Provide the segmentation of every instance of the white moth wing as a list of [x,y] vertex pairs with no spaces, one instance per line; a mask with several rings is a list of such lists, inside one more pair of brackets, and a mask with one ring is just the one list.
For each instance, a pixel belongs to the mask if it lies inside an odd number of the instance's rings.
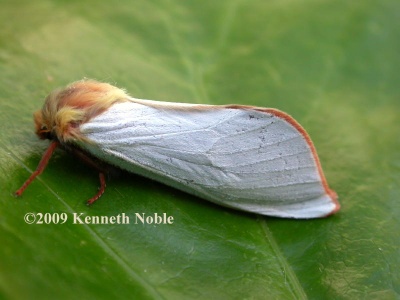
[[304,136],[289,122],[273,114],[249,108],[229,108],[221,106],[211,106],[171,103],[135,99],[130,102],[114,104],[108,110],[81,126],[80,131],[90,142],[80,143],[79,146],[101,159],[121,168],[153,179],[222,205],[259,214],[282,217],[303,218],[323,217],[335,211],[337,203],[329,195],[318,168],[318,164]]

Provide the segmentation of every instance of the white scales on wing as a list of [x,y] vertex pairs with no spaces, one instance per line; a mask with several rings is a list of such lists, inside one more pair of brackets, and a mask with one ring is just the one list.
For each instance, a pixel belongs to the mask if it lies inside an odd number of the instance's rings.
[[244,107],[240,109],[227,107],[184,104],[177,103],[165,105],[161,102],[133,99],[132,102],[115,103],[108,110],[80,126],[80,132],[93,143],[79,142],[79,146],[107,162],[126,170],[148,177],[222,205],[256,213],[283,217],[304,218],[320,217],[331,213],[335,209],[335,204],[327,193],[316,161],[308,143],[300,131],[286,120],[272,113]]

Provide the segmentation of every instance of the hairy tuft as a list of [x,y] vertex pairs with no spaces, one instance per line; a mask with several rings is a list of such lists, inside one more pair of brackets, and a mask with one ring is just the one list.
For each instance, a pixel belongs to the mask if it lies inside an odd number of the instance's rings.
[[72,83],[63,89],[59,89],[54,91],[48,95],[41,110],[35,112],[34,117],[36,134],[42,139],[56,139],[62,142],[72,142],[78,140],[84,140],[84,138],[80,133],[79,126],[107,110],[113,103],[128,101],[129,96],[123,90],[109,84],[98,82],[94,80],[83,80]]

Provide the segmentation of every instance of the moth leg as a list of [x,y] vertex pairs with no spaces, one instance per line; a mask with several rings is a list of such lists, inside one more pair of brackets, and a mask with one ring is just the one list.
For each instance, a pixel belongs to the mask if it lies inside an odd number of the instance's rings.
[[21,196],[25,189],[30,185],[33,180],[43,172],[47,165],[52,155],[55,150],[59,145],[59,142],[55,141],[53,141],[43,155],[37,167],[37,168],[31,175],[24,183],[15,193],[16,196]]
[[99,176],[100,186],[97,193],[91,198],[87,201],[87,205],[89,206],[99,199],[104,193],[105,192],[106,184],[105,174],[107,173],[108,174],[111,168],[110,166],[106,165],[94,157],[78,148],[66,147],[65,148],[66,150],[70,152],[74,155],[76,156],[86,164],[99,172]]
[[87,203],[88,206],[92,204],[100,198],[105,191],[106,186],[106,182],[104,173],[102,172],[99,173],[100,186],[98,191],[97,194],[88,200]]

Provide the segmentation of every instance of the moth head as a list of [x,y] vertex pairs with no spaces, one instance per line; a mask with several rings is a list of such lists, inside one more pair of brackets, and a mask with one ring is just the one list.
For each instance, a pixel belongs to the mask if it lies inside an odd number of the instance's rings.
[[41,110],[39,110],[34,113],[34,115],[35,131],[39,138],[42,139],[53,139],[51,131],[51,125],[48,121],[47,119],[46,122],[43,118]]
[[57,140],[61,142],[71,142],[84,139],[79,130],[80,125],[86,122],[105,111],[113,104],[117,102],[126,101],[129,96],[122,90],[107,83],[103,83],[92,80],[82,80],[73,83],[62,89],[55,90],[46,97],[45,102],[41,110],[34,113],[35,131],[39,138]]
[[41,110],[34,112],[34,119],[36,133],[40,139],[58,140],[62,142],[66,142],[72,139],[76,139],[79,135],[77,130],[79,126],[85,119],[85,111],[84,107],[72,106],[68,105],[68,95],[71,95],[71,91],[65,90],[56,90],[47,96],[44,104]]

